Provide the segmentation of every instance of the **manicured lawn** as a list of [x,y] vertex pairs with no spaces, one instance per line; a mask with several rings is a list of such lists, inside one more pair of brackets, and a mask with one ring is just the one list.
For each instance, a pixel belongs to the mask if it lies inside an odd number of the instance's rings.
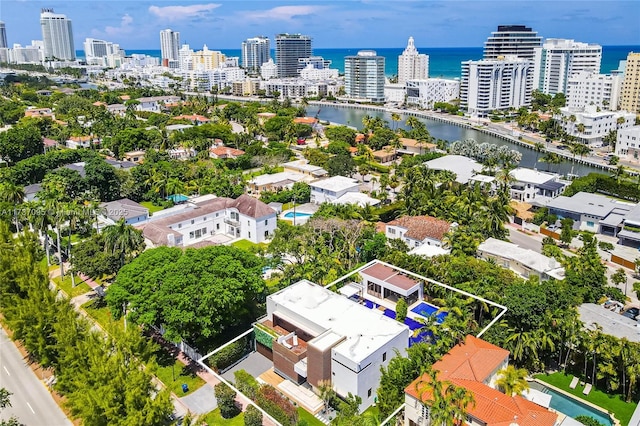
[[240,426],[244,426],[244,413],[240,412],[242,413],[231,419],[225,419],[221,417],[219,408],[215,410],[208,413],[199,419],[204,420],[207,424],[213,426],[213,425]]
[[114,320],[109,309],[106,305],[104,306],[100,306],[100,299],[95,299],[97,300],[92,300],[82,305],[82,307],[92,319],[93,319],[105,330],[114,325],[123,329],[124,329],[124,320],[125,319],[121,318],[117,321]]
[[148,209],[150,214],[152,214],[158,211],[160,211],[164,209],[164,207],[162,206],[154,205],[152,202],[148,201],[147,201],[140,202],[141,205]]
[[308,426],[323,426],[324,424],[318,419],[310,413],[304,409],[300,407],[297,408],[298,414],[298,420],[300,421],[304,420]]
[[579,385],[574,389],[570,389],[569,386],[573,376],[559,372],[548,375],[546,374],[540,374],[533,377],[548,383],[564,391],[598,406],[612,413],[623,425],[628,424],[636,407],[636,404],[626,402],[618,395],[609,395],[595,388],[586,396],[582,393],[585,386]]
[[75,280],[76,286],[73,288],[70,274],[66,274],[64,280],[59,277],[52,278],[57,287],[66,293],[69,298],[75,297],[91,291],[91,289],[81,278],[76,275]]
[[[182,363],[169,354],[161,348],[156,352],[156,358],[158,365],[155,375],[160,379],[169,390],[175,393],[179,397],[187,395],[198,389],[205,384],[204,380],[191,371]],[[188,385],[189,391],[185,393],[182,390],[183,383]]]
[[232,243],[233,246],[253,253],[257,252],[259,248],[261,248],[265,249],[268,245],[263,243],[257,244],[245,239]]

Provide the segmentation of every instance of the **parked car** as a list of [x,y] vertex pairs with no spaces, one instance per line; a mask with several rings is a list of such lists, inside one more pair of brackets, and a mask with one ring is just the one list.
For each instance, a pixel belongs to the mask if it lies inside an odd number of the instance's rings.
[[297,141],[297,145],[306,145],[306,138],[298,138]]
[[623,312],[622,311],[622,315],[631,319],[636,319],[640,313],[640,309],[638,308],[632,307]]

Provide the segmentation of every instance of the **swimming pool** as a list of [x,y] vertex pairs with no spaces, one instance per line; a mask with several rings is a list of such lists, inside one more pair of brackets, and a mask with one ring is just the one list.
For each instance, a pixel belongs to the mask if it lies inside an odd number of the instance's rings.
[[186,195],[180,194],[172,194],[174,195],[167,196],[166,199],[169,200],[170,200],[177,204],[180,203],[187,201],[189,199]]
[[552,396],[550,404],[550,407],[572,418],[582,415],[590,416],[599,422],[607,426],[612,426],[613,424],[609,415],[604,412],[591,407],[581,402],[576,399],[549,388],[538,382],[530,382],[530,387],[541,391]]
[[[414,336],[413,333],[409,339],[409,346],[413,345],[420,342],[432,340],[433,334],[429,331],[424,331]],[[411,318],[406,317],[403,322],[413,332],[423,327],[425,325]],[[372,309],[378,309],[382,306],[365,298],[363,303],[367,308]],[[392,319],[396,319],[396,312],[391,309],[385,308],[382,314]],[[443,315],[446,316],[446,313],[442,313]],[[442,322],[439,319],[438,322]]]
[[295,217],[296,218],[307,218],[313,215],[311,213],[295,212],[289,212],[284,215],[284,218],[288,218],[290,219]]
[[425,302],[421,302],[420,304],[415,307],[411,309],[411,311],[422,316],[427,317],[431,316],[436,314],[437,322],[441,323],[447,315],[447,312],[441,312],[437,314],[435,313],[440,309],[437,307],[429,304]]

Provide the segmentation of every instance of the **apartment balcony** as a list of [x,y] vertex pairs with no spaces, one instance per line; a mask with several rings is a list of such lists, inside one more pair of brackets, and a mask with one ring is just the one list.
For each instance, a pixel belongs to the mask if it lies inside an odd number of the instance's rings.
[[240,226],[240,222],[241,221],[230,218],[225,217],[224,219],[224,223],[228,224],[235,227],[239,227]]

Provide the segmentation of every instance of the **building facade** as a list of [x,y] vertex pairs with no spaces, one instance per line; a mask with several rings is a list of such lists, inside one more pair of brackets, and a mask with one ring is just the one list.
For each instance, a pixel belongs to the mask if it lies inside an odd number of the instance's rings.
[[298,60],[301,58],[308,58],[312,56],[312,48],[311,44],[312,40],[310,36],[298,34],[291,34],[285,33],[276,35],[276,56],[277,74],[279,78],[290,77],[296,77],[298,74]]
[[450,102],[460,98],[460,80],[453,80],[438,78],[429,78],[422,80],[408,80],[406,83],[406,94],[407,96],[406,103],[416,105],[426,109],[433,109],[434,104],[438,102]]
[[513,108],[517,109],[523,106],[529,106],[531,101],[533,63],[527,59],[520,59],[514,56],[508,56],[503,59],[472,61],[462,62],[462,78],[460,92],[460,104],[462,108],[466,108],[469,114],[474,117],[486,117],[490,111]]
[[406,83],[407,81],[416,79],[421,80],[428,78],[429,57],[425,54],[419,54],[415,46],[413,37],[409,37],[407,46],[403,52],[398,58],[398,83],[401,84]]
[[515,56],[526,59],[534,60],[534,49],[542,45],[542,37],[538,36],[537,33],[530,28],[522,25],[500,25],[496,31],[491,33],[484,45],[484,50],[483,59],[497,59],[502,56]]
[[546,94],[566,93],[568,78],[581,71],[586,71],[590,73],[600,73],[602,50],[601,45],[583,43],[568,39],[547,39],[541,47],[535,48],[535,68],[534,72],[535,86],[541,91]]
[[325,202],[333,202],[342,196],[349,192],[359,192],[359,184],[357,180],[342,176],[334,176],[329,178],[320,180],[310,183],[311,194],[310,197],[310,202],[317,204],[321,204]]
[[160,31],[161,56],[162,66],[169,67],[174,60],[176,63],[176,69],[179,65],[180,33],[169,29]]
[[385,58],[382,56],[378,56],[376,52],[372,50],[361,50],[357,55],[345,57],[345,88],[347,96],[372,102],[384,102],[385,71]]
[[75,60],[75,50],[73,37],[72,24],[71,20],[67,18],[65,14],[58,14],[54,13],[53,9],[42,9],[40,16],[40,22],[42,33],[44,48],[44,55],[45,59],[69,60]]
[[620,109],[631,112],[640,113],[640,53],[630,52],[627,58],[620,99]]
[[623,157],[631,161],[638,161],[640,158],[640,126],[633,126],[625,129],[618,130],[615,153],[616,156]]
[[574,109],[567,107],[560,108],[560,114],[554,117],[566,133],[576,138],[578,142],[593,146],[597,146],[603,144],[603,138],[608,135],[611,131],[624,129],[635,125],[635,114],[624,111],[599,111],[595,105],[590,105],[580,109]]
[[242,42],[242,51],[241,56],[243,68],[250,72],[259,72],[262,65],[270,60],[271,56],[270,51],[270,42],[269,38],[262,36],[250,38]]
[[216,69],[221,67],[225,62],[225,56],[222,52],[209,50],[205,43],[202,50],[194,52],[191,57],[192,57],[191,62],[194,70],[201,70],[208,71]]
[[8,48],[7,36],[6,31],[6,27],[4,22],[0,21],[0,48]]
[[591,73],[587,71],[581,71],[568,77],[566,88],[566,106],[573,108],[583,108],[589,105],[594,105],[603,109],[614,111],[618,109],[619,100],[622,82],[622,78],[619,74],[610,75]]

